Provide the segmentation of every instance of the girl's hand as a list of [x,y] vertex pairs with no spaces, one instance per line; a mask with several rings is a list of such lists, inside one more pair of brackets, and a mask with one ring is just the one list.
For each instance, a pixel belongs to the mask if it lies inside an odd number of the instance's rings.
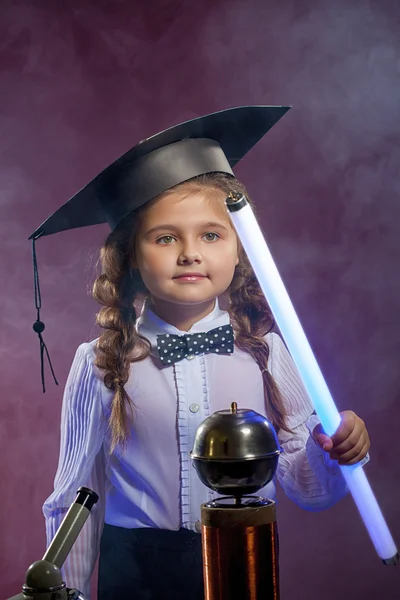
[[347,410],[340,413],[341,419],[341,423],[331,438],[323,430],[321,424],[318,424],[313,430],[312,436],[316,442],[325,451],[329,453],[331,459],[337,460],[340,465],[352,465],[361,461],[368,453],[370,446],[369,436],[364,422],[352,411]]

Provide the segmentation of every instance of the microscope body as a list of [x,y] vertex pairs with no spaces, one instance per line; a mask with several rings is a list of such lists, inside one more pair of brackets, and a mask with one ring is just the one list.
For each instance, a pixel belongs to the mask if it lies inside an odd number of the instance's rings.
[[88,517],[93,506],[98,500],[98,495],[88,488],[82,487],[77,491],[76,500],[70,507],[46,552],[42,559],[33,563],[27,570],[21,593],[7,600],[84,600],[82,595],[78,590],[67,588],[60,570],[68,554]]

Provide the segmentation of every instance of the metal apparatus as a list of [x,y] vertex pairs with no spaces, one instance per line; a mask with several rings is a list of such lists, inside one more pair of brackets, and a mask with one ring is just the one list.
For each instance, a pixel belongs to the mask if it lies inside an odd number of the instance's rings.
[[230,410],[218,411],[205,420],[197,430],[191,457],[199,477],[205,485],[223,496],[201,506],[201,513],[205,594],[205,600],[231,600],[236,597],[245,600],[279,600],[278,541],[275,510],[275,502],[253,495],[273,478],[276,471],[280,450],[275,431],[267,419],[252,410],[238,409],[236,403],[232,403]]

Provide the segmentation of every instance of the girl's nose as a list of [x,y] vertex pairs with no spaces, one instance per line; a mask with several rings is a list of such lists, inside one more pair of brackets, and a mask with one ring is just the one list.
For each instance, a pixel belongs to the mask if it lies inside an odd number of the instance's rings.
[[182,249],[178,258],[178,263],[182,265],[187,264],[198,263],[202,263],[202,257],[200,252],[196,248],[192,247],[187,247]]

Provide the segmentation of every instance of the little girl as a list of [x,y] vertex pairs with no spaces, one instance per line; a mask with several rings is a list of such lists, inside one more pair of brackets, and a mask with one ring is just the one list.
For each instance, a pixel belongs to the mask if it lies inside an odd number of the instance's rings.
[[[232,401],[266,415],[276,428],[282,449],[276,477],[290,499],[307,510],[320,510],[331,506],[347,492],[338,464],[351,464],[368,459],[369,438],[363,421],[352,412],[344,410],[340,427],[332,438],[324,434],[295,367],[279,335],[273,331],[273,318],[223,205],[229,191],[248,193],[230,169],[287,110],[281,107],[241,107],[187,122],[142,142],[107,169],[53,215],[32,235],[36,238],[65,229],[108,221],[113,230],[101,251],[102,272],[94,284],[94,298],[102,305],[97,321],[103,331],[99,339],[79,346],[66,385],[62,410],[60,458],[53,492],[43,506],[49,543],[81,485],[94,489],[100,497],[64,565],[66,585],[79,588],[89,599],[91,575],[100,549],[99,600],[167,600],[201,600],[203,596],[200,520],[200,505],[214,496],[199,480],[189,458],[197,426],[212,413],[229,407]],[[275,480],[260,491],[260,495],[275,499]],[[196,342],[199,333],[209,332],[203,345]],[[139,318],[135,312],[139,300],[143,302]]]

